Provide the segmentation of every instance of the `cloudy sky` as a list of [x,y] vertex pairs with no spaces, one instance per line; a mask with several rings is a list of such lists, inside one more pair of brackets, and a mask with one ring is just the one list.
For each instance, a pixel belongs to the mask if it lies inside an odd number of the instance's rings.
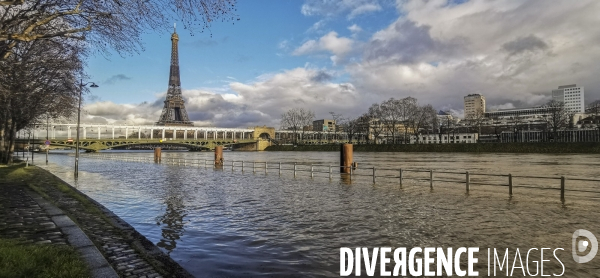
[[[241,20],[236,22],[214,23],[210,32],[192,34],[178,27],[181,76],[186,109],[195,126],[244,127],[256,125],[278,126],[282,112],[295,107],[312,109],[318,118],[328,118],[331,111],[349,118],[365,113],[370,104],[390,98],[416,97],[421,104],[431,104],[438,110],[453,110],[460,115],[463,108],[463,96],[474,93],[484,94],[488,110],[539,105],[549,100],[551,90],[561,85],[572,84],[584,86],[586,104],[600,98],[600,0],[400,0],[396,1],[358,0],[320,0],[292,1],[265,0],[261,1],[239,1],[237,12]],[[88,64],[88,73],[100,86],[86,98],[84,121],[99,123],[152,124],[159,119],[167,88],[170,56],[170,34],[150,33],[144,36],[145,51],[131,56],[92,57]]]

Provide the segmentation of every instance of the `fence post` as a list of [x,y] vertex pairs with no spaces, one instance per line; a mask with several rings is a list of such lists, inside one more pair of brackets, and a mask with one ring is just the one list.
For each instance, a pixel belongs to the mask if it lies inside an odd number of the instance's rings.
[[509,182],[509,195],[511,195],[512,197],[513,193],[513,184],[512,175],[510,174],[508,174]]
[[294,177],[296,177],[296,162],[294,162]]
[[566,180],[564,176],[561,176],[561,200],[564,201],[565,199],[565,180]]
[[279,175],[281,175],[281,162],[279,162],[278,171],[279,169]]
[[466,171],[466,188],[467,194],[470,190],[470,178],[469,173],[470,172]]
[[399,172],[399,178],[400,186],[404,185],[403,184],[403,171],[400,167]]
[[430,170],[430,189],[433,189],[433,170]]
[[373,169],[373,183],[376,183],[376,170],[374,166]]

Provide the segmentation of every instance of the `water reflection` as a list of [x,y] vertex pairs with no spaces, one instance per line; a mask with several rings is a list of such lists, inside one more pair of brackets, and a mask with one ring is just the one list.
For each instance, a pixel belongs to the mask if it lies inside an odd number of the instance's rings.
[[[167,180],[167,185],[164,203],[166,206],[164,214],[156,218],[156,224],[161,226],[161,235],[162,237],[156,245],[161,248],[165,249],[169,255],[177,246],[177,241],[181,239],[185,231],[184,227],[186,223],[184,219],[186,215],[183,192],[180,181],[175,176],[170,176]],[[174,173],[172,170],[168,173]]]

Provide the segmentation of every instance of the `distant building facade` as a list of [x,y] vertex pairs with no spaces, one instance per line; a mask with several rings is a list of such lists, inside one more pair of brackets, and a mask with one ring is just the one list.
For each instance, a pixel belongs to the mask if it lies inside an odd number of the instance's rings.
[[412,135],[410,138],[410,144],[435,144],[458,143],[478,143],[478,133],[451,133],[447,134],[445,133],[443,134],[430,134]]
[[479,94],[471,94],[464,97],[464,102],[465,110],[464,108],[465,114],[464,112],[465,119],[470,118],[476,117],[478,113],[485,113],[485,109],[486,105],[484,96]]
[[317,120],[313,121],[313,131],[315,131],[334,132],[336,127],[336,123],[335,120],[331,119],[320,119],[322,120]]
[[552,90],[552,100],[564,102],[565,106],[565,110],[571,113],[585,113],[584,96],[584,87],[579,87],[575,84],[570,85],[559,86],[557,90]]

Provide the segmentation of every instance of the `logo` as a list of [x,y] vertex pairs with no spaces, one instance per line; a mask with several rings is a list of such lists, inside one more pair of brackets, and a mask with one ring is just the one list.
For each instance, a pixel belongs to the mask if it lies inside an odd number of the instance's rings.
[[[597,239],[589,230],[580,229],[575,231],[572,237],[572,253],[574,261],[578,263],[585,263],[590,262],[594,258],[598,251],[598,243]],[[578,252],[582,253],[589,249],[588,247],[592,247],[591,248],[588,254],[584,256],[577,255]],[[579,237],[585,237],[586,239],[577,241]]]

